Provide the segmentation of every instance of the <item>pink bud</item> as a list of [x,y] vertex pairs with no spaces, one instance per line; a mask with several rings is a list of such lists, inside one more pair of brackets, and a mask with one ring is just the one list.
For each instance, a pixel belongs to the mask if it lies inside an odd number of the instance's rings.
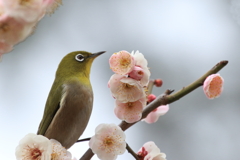
[[147,103],[150,103],[157,98],[156,97],[154,94],[149,94],[151,95],[148,95],[147,99]]
[[155,78],[154,83],[156,87],[161,87],[163,83],[164,82],[160,79],[156,79]]
[[222,77],[218,74],[213,74],[209,76],[205,79],[203,86],[203,89],[206,96],[210,99],[216,98],[219,97],[222,92],[223,88],[223,83],[224,81]]
[[130,77],[134,79],[139,81],[143,78],[144,74],[144,70],[141,68],[137,66],[134,66],[134,69],[127,75]]

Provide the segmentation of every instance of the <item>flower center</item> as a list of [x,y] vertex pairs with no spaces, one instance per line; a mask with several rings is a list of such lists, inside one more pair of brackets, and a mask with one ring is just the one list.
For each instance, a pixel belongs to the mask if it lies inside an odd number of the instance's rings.
[[20,5],[26,6],[30,4],[29,3],[33,0],[20,0],[19,2],[19,6]]
[[142,71],[138,71],[138,73],[137,71],[138,75],[143,75],[145,73]]
[[143,146],[142,149],[139,153],[138,151],[138,154],[137,154],[140,160],[144,160],[145,157],[148,153]]
[[0,25],[0,30],[4,31],[2,32],[7,32],[9,28],[8,24],[6,23],[2,23],[4,24]]
[[41,158],[42,153],[41,152],[38,148],[34,148],[31,153],[31,159],[36,160],[40,160]]
[[113,140],[110,138],[106,138],[105,140],[105,144],[109,146],[113,144]]
[[120,58],[120,65],[126,68],[128,67],[131,62],[130,63],[130,59],[126,58],[122,58],[121,60]]
[[124,83],[126,89],[130,89],[134,87],[134,85],[131,85],[127,83]]
[[215,77],[210,84],[209,89],[211,92],[211,96],[216,96],[220,94],[221,92],[222,83],[222,79],[219,77]]

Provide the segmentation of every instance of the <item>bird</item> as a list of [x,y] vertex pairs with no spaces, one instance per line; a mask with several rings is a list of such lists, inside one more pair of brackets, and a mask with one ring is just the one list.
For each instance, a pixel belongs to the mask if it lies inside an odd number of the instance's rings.
[[55,75],[55,79],[52,86],[47,99],[42,119],[39,126],[37,133],[38,135],[42,135],[50,139],[54,139],[61,143],[61,145],[67,149],[69,148],[77,141],[84,131],[88,123],[92,111],[93,103],[93,93],[90,81],[90,72],[93,60],[97,57],[106,52],[104,51],[93,53],[82,51],[76,51],[68,54],[63,58],[59,64]]

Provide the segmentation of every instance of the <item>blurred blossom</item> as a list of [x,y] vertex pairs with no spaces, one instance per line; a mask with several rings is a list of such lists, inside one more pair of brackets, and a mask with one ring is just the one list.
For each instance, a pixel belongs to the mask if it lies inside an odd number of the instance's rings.
[[114,72],[121,75],[125,75],[132,71],[135,63],[134,60],[134,59],[129,52],[125,51],[120,51],[116,53],[115,53],[110,57],[109,61],[110,67],[113,71]]
[[6,43],[10,45],[14,45],[22,41],[28,36],[32,33],[33,28],[33,24],[29,23],[27,23],[24,21],[20,21],[20,20],[9,16],[5,14],[1,16],[0,17],[0,39],[1,41]]
[[0,40],[0,58],[1,60],[1,56],[5,53],[10,52],[13,48],[12,49],[13,46],[7,43],[2,40]]
[[120,102],[124,103],[129,102],[133,102],[138,100],[146,96],[144,89],[140,84],[139,82],[131,78],[128,78],[124,76],[116,74],[115,74],[113,75],[112,75],[108,83],[108,85],[110,88],[112,95]]
[[0,45],[4,47],[0,49],[0,56],[3,54],[11,51],[13,46],[14,45],[22,41],[30,35],[33,31],[39,20],[41,20],[44,16],[46,11],[49,13],[53,13],[54,11],[62,2],[61,0],[6,0],[0,0]]
[[57,141],[53,139],[50,140],[52,144],[52,149],[51,160],[71,160],[72,157],[70,152],[69,152]]
[[16,157],[17,160],[47,160],[51,159],[52,147],[52,145],[49,139],[41,135],[37,135],[32,133],[28,133],[22,140],[20,140],[19,144],[16,149],[15,153]]
[[102,160],[115,160],[117,157],[117,155],[120,155],[124,153],[126,149],[125,134],[120,127],[114,124],[99,124],[95,130],[95,135],[90,139],[89,144],[90,148],[92,149],[93,153],[97,154],[98,158]]
[[160,152],[160,150],[156,145],[154,142],[150,141],[146,143],[145,143],[142,148],[137,152],[139,153],[137,153],[140,159],[141,160],[166,160],[166,156],[165,154]]
[[28,22],[35,22],[41,19],[45,13],[45,7],[42,5],[43,1],[42,3],[43,0],[5,0],[3,2],[3,4],[6,10],[6,14],[9,16],[16,18],[16,19]]
[[210,99],[216,98],[220,96],[221,92],[222,94],[224,80],[223,79],[220,75],[221,74],[213,74],[209,76],[205,79],[203,86],[203,89],[206,96]]
[[146,104],[146,99],[144,98],[140,99],[142,100],[138,100],[134,102],[132,102],[122,103],[117,100],[116,101],[116,105],[114,111],[115,115],[120,119],[126,121],[128,123],[133,123],[140,120],[142,116],[142,112],[144,107]]
[[155,123],[159,118],[161,116],[165,114],[169,111],[169,105],[164,105],[160,106],[148,114],[146,118],[145,118],[142,120],[148,123]]
[[47,14],[51,14],[54,13],[55,10],[61,5],[62,5],[62,0],[43,0],[43,4],[46,8],[46,12]]

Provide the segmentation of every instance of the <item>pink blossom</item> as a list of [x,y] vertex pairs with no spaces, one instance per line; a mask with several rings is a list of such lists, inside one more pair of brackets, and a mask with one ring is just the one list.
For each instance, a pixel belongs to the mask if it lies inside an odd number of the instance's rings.
[[117,100],[116,101],[116,105],[114,111],[115,115],[120,119],[126,121],[128,123],[133,123],[139,121],[141,119],[142,115],[143,108],[145,107],[146,103],[146,99],[144,98],[140,99],[142,100],[138,100],[134,102],[132,102],[122,103]]
[[138,51],[135,52],[135,54],[133,50],[131,54],[134,58],[135,62],[135,66],[139,67],[143,69],[143,74],[144,72],[142,79],[141,78],[140,82],[142,85],[143,86],[147,86],[148,82],[149,82],[150,72],[147,65],[148,65],[148,63],[146,59],[145,59],[143,54]]
[[128,78],[124,76],[116,74],[115,74],[113,75],[112,75],[108,83],[108,85],[110,88],[112,95],[120,102],[124,103],[129,102],[133,102],[138,100],[146,96],[144,89],[139,83],[139,82],[131,78]]
[[135,63],[134,60],[134,59],[130,53],[126,51],[120,51],[116,53],[115,53],[110,57],[109,61],[110,67],[113,71],[114,72],[121,75],[125,75],[132,71]]
[[50,141],[52,144],[52,149],[51,160],[71,160],[72,157],[70,152],[65,149],[59,142],[53,139],[50,140]]
[[46,12],[49,14],[55,13],[54,12],[60,5],[62,5],[62,0],[43,0],[43,4],[46,8]]
[[156,99],[156,96],[153,94],[151,94],[147,96],[147,103],[151,103],[152,101]]
[[14,45],[18,43],[23,40],[32,33],[33,28],[33,24],[27,23],[23,21],[20,21],[15,18],[9,16],[5,14],[5,15],[0,16],[0,41],[6,43],[10,45]]
[[160,106],[148,114],[148,116],[144,119],[142,120],[148,123],[155,123],[159,118],[161,116],[167,113],[169,109],[169,105],[164,105]]
[[102,160],[114,160],[118,157],[116,156],[124,153],[126,149],[125,134],[120,127],[114,124],[99,124],[95,130],[95,135],[90,139],[89,144],[90,148],[92,149],[93,153],[97,154],[98,158]]
[[154,142],[150,141],[146,143],[145,143],[142,148],[138,151],[138,155],[140,158],[140,160],[166,160],[166,155],[164,153],[160,152],[160,150],[156,145]]
[[36,22],[42,18],[45,13],[45,7],[41,4],[44,2],[42,2],[43,0],[6,0],[2,2],[6,10],[6,14],[19,20],[21,19],[22,20],[28,22]]
[[127,75],[130,77],[134,79],[139,81],[143,78],[144,74],[143,69],[139,67],[135,66],[134,65],[134,69]]
[[0,58],[1,60],[1,56],[5,53],[10,52],[13,48],[12,49],[13,46],[6,43],[2,40],[2,42],[0,39]]
[[47,160],[51,159],[52,147],[50,140],[45,137],[41,135],[37,135],[32,133],[28,133],[22,140],[20,140],[19,144],[16,149],[15,153],[16,157],[17,160]]
[[219,74],[213,74],[209,76],[205,79],[203,86],[203,89],[206,96],[210,99],[216,98],[220,96],[221,92],[222,94],[224,80],[223,79]]

